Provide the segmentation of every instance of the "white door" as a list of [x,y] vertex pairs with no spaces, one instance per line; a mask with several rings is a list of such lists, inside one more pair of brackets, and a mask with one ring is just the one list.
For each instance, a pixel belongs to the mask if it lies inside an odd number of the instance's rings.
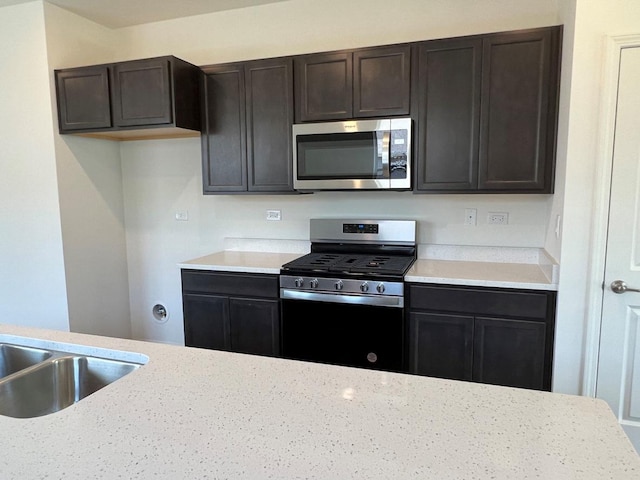
[[[596,395],[609,403],[638,452],[640,452],[640,47],[621,49],[615,130],[608,233],[607,240],[602,317]],[[611,284],[616,281],[625,282],[617,287]]]

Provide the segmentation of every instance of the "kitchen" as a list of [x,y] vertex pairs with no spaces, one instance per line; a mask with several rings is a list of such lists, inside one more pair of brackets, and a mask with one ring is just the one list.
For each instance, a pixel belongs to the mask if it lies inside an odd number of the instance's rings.
[[[347,211],[349,215],[417,219],[420,243],[544,248],[561,263],[556,336],[554,391],[575,394],[589,392],[589,349],[588,294],[590,286],[588,241],[593,227],[590,204],[584,200],[598,168],[595,144],[597,136],[601,35],[633,32],[638,19],[634,2],[621,2],[614,8],[564,2],[487,2],[471,7],[464,2],[403,2],[386,30],[380,28],[377,10],[364,2],[335,3],[345,13],[336,19],[331,9],[294,1],[112,30],[47,4],[36,3],[2,9],[4,44],[16,46],[8,55],[8,71],[24,71],[24,76],[3,75],[0,81],[4,91],[15,91],[10,116],[2,117],[4,158],[30,160],[11,164],[2,191],[3,204],[15,206],[6,212],[13,236],[3,238],[3,298],[12,323],[176,343],[182,343],[181,301],[178,263],[225,248],[225,239],[258,238],[296,240],[308,239],[308,219]],[[53,68],[171,54],[200,65],[282,55],[542,26],[564,24],[565,52],[573,52],[563,60],[563,91],[569,92],[561,100],[555,195],[419,195],[395,192],[322,194],[304,196],[202,196],[201,189],[200,142],[196,139],[164,140],[119,143],[58,136],[52,110]],[[482,221],[489,212],[509,212],[509,224],[498,229]],[[150,310],[157,302],[165,305],[170,315],[164,324],[155,320]],[[477,207],[479,224],[473,228],[464,225],[464,209]],[[265,221],[265,210],[281,210],[281,222]],[[557,216],[561,216],[562,243],[555,235]],[[176,221],[177,212],[187,213],[189,221]],[[34,148],[40,152],[38,161],[31,160]],[[375,3],[382,11],[388,8],[384,2]]]

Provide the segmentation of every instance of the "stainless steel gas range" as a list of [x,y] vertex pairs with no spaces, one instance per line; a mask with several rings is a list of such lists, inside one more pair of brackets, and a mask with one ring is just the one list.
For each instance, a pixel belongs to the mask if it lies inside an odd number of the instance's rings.
[[311,219],[310,224],[311,252],[282,266],[280,272],[280,297],[282,301],[282,351],[284,357],[295,359],[392,371],[403,371],[405,362],[403,357],[405,333],[404,312],[404,276],[416,259],[416,221],[405,220]]

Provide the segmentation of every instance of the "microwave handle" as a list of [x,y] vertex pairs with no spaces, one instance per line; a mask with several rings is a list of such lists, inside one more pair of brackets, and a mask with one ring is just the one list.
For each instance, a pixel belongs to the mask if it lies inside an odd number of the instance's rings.
[[383,178],[390,179],[390,137],[391,133],[389,129],[383,132],[382,147],[382,162]]

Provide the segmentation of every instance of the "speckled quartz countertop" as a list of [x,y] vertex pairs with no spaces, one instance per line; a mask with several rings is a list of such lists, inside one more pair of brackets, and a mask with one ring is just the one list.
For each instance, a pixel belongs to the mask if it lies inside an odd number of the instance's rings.
[[[432,245],[419,245],[419,257],[405,276],[405,281],[412,282],[543,290],[553,291],[558,289],[558,265],[542,249],[530,248],[511,248]],[[180,268],[193,269],[278,274],[282,265],[308,252],[308,242],[289,242],[288,246],[299,253],[276,253],[282,244],[272,240],[264,241],[252,241],[240,243],[245,248],[255,248],[256,251],[225,250],[178,264]],[[233,246],[237,246],[240,240],[234,239]]]
[[448,260],[418,259],[405,276],[405,281],[410,282],[493,287],[544,290],[557,290],[557,285],[547,276],[539,265],[535,264],[492,262],[456,261]]
[[0,325],[0,341],[17,343],[16,336],[47,340],[49,347],[64,344],[84,345],[83,349],[105,348],[149,356],[148,364],[62,411],[38,418],[20,419],[0,416],[0,476],[3,480],[46,479],[301,479],[555,479],[640,479],[640,460],[605,402],[590,398],[279,359],[103,337]]
[[190,269],[220,271],[227,271],[253,273],[279,274],[282,265],[300,256],[300,253],[280,253],[258,252],[232,251],[222,251],[184,262],[179,264],[179,268]]

